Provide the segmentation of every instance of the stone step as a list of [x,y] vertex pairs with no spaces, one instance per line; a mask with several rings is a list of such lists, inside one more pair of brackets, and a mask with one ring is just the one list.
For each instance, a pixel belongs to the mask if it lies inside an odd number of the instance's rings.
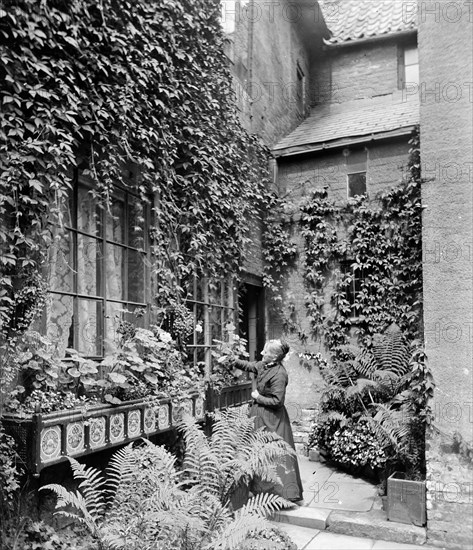
[[271,518],[274,521],[290,524],[313,529],[325,530],[327,526],[327,519],[331,511],[330,509],[314,508],[310,508],[302,506],[297,506],[299,507],[279,511],[274,513]]
[[307,434],[311,433],[311,431],[312,431],[310,427],[301,425],[294,425],[292,428],[294,433],[295,432],[299,432]]
[[418,526],[394,522],[387,520],[385,512],[381,510],[372,510],[369,512],[354,512],[332,511],[327,519],[326,526],[327,530],[334,533],[352,536],[363,537],[406,544],[423,545],[426,543],[426,529]]
[[294,442],[297,443],[303,443],[307,444],[308,442],[308,438],[306,434],[303,434],[296,432],[294,434],[293,432]]

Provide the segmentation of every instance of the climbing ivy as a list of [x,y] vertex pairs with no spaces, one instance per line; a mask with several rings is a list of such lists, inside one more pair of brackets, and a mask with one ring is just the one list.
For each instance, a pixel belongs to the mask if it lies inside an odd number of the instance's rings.
[[272,293],[272,300],[280,305],[283,301],[282,290],[283,280],[288,268],[294,265],[297,254],[297,243],[293,240],[292,233],[293,220],[291,215],[285,211],[286,202],[273,193],[268,198],[266,206],[267,212],[264,220],[262,248],[264,261],[263,282],[264,286]]
[[[181,281],[191,274],[238,271],[245,245],[249,240],[249,221],[259,216],[261,202],[265,200],[267,152],[257,139],[244,132],[234,105],[231,78],[223,48],[219,0],[100,0],[4,0],[0,12],[1,141],[0,146],[0,214],[7,223],[0,228],[1,270],[0,318],[5,336],[28,325],[26,308],[33,312],[38,303],[18,293],[45,296],[40,270],[53,239],[52,232],[62,225],[62,215],[73,181],[74,170],[81,169],[93,183],[97,202],[107,209],[113,185],[133,186],[145,202],[155,193],[153,238],[161,302],[179,293]],[[130,184],[123,167],[133,165],[137,176]]]
[[[355,327],[361,346],[369,345],[372,335],[382,332],[390,323],[396,323],[411,342],[421,337],[422,289],[421,193],[419,132],[415,131],[410,141],[408,176],[405,181],[387,191],[377,201],[371,201],[365,196],[356,197],[341,207],[328,198],[327,188],[316,190],[300,204],[300,231],[303,249],[302,273],[306,289],[305,302],[311,338],[322,340],[332,357],[343,361],[349,359],[350,330]],[[308,338],[294,320],[293,307],[284,326],[303,337],[303,344]],[[349,289],[353,286],[353,273],[360,275],[359,287],[349,301]],[[266,251],[267,260],[278,258],[274,252]],[[345,262],[349,269],[340,270],[341,262]],[[288,232],[287,223],[284,219],[280,223]],[[267,246],[273,246],[273,241],[266,239]],[[278,229],[273,227],[272,234],[278,234]],[[274,245],[280,246],[275,238]]]
[[307,290],[305,302],[313,336],[316,337],[324,320],[323,310],[325,301],[325,284],[330,274],[329,269],[337,255],[338,247],[338,242],[336,225],[340,215],[335,203],[328,198],[327,188],[314,190],[306,203],[301,206],[301,214],[300,223],[301,233],[304,243],[304,278]]

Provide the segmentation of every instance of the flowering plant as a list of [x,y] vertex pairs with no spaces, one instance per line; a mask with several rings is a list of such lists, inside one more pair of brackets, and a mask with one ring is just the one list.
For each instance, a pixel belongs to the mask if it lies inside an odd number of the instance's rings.
[[348,421],[344,426],[339,426],[333,431],[333,425],[327,431],[327,426],[322,426],[317,430],[318,439],[316,436],[317,443],[327,449],[332,460],[344,466],[352,468],[360,468],[369,467],[374,470],[385,468],[384,467],[388,458],[383,447],[366,421],[360,420],[357,422]]

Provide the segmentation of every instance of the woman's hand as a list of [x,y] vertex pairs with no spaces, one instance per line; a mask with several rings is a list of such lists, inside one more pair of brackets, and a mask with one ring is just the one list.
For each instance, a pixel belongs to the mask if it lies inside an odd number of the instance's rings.
[[226,367],[230,367],[229,368],[233,367],[236,358],[232,355],[223,355],[216,361],[220,364],[222,364]]
[[257,389],[256,389],[252,391],[251,395],[253,399],[258,399],[256,398],[260,395]]

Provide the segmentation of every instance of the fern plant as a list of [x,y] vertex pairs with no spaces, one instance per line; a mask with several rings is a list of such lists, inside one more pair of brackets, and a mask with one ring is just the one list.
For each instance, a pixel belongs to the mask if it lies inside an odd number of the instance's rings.
[[257,475],[266,480],[276,481],[276,460],[288,451],[285,443],[273,434],[255,430],[253,420],[235,412],[229,412],[215,419],[213,435],[208,439],[192,418],[183,419],[181,428],[187,443],[184,471],[176,471],[176,458],[164,448],[145,440],[138,446],[128,445],[114,454],[104,475],[96,468],[87,468],[70,457],[74,478],[81,481],[75,492],[56,484],[45,485],[42,490],[51,489],[58,497],[57,512],[82,522],[98,540],[102,548],[136,550],[200,550],[234,550],[253,533],[270,527],[265,518],[268,514],[292,504],[275,494],[260,494],[253,497],[238,511],[233,511],[230,502],[232,491],[241,483],[247,483]]
[[254,418],[249,418],[244,410],[236,408],[213,414],[214,420],[211,437],[207,439],[190,416],[180,424],[186,445],[186,453],[184,463],[184,472],[190,484],[199,486],[207,492],[217,497],[224,506],[228,505],[235,491],[243,485],[248,487],[255,479],[275,484],[281,483],[276,471],[279,460],[288,455],[295,455],[295,451],[276,434],[262,429],[254,430]]
[[[58,496],[56,505],[57,513],[72,518],[85,525],[94,537],[99,537],[100,528],[104,515],[107,497],[106,480],[99,470],[91,467],[86,467],[73,458],[69,457],[74,479],[81,480],[76,491],[70,491],[58,484],[51,484],[41,487],[40,490],[51,490]],[[71,506],[76,511],[69,511]]]
[[424,469],[424,432],[430,418],[427,400],[433,389],[433,381],[425,365],[425,356],[418,351],[418,342],[413,342],[413,351],[410,350],[399,327],[392,323],[383,334],[375,334],[369,346],[345,362],[323,367],[321,373],[326,385],[322,397],[322,413],[311,437],[311,441],[323,446],[330,456],[332,443],[338,428],[347,429],[361,422],[368,425],[379,443],[386,458],[387,469],[402,467],[410,477],[421,477]]

